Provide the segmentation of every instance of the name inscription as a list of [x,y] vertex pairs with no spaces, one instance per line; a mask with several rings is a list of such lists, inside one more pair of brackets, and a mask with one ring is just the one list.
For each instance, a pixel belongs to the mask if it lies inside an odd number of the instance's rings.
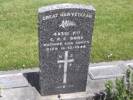
[[84,39],[83,34],[79,31],[75,31],[71,32],[57,32],[53,33],[51,37],[50,36],[49,41],[43,44],[43,47],[45,47],[44,49],[47,51],[51,51],[64,50],[79,49],[83,49],[87,48],[87,47],[90,43],[89,41]]

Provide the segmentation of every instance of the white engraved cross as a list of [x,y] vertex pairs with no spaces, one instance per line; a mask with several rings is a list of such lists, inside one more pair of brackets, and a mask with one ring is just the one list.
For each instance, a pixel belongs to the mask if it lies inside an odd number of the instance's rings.
[[68,51],[65,51],[65,53],[64,60],[58,60],[57,63],[64,63],[64,74],[63,83],[67,83],[67,71],[68,63],[74,62],[74,59],[68,59]]

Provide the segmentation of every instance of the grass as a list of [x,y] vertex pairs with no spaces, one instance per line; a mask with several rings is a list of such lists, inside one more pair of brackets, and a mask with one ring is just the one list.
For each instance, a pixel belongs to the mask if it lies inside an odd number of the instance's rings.
[[93,38],[93,42],[91,56],[91,61],[94,62],[106,61],[119,60],[124,60],[133,59],[133,0],[0,0],[0,70],[7,70],[23,68],[29,68],[33,67],[38,66],[39,61],[38,60],[38,44],[37,23],[37,10],[39,7],[51,4],[60,3],[77,3],[90,4],[94,5],[97,10],[96,13],[96,17]]

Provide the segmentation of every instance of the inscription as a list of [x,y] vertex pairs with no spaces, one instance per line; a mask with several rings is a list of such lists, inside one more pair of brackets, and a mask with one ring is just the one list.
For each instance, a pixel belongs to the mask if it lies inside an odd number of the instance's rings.
[[75,86],[73,85],[63,85],[55,87],[58,89],[65,88],[73,88]]
[[60,12],[62,13],[50,14],[52,15],[43,16],[43,20],[47,20],[59,17],[82,17],[86,18],[84,17],[88,18],[92,18],[92,14],[90,13],[91,14],[87,13],[83,13],[75,12],[70,12],[72,13],[68,12],[67,13],[65,12]]
[[79,49],[83,49],[87,48],[90,44],[90,41],[89,40],[85,40],[82,33],[79,31],[76,31],[72,32],[57,32],[53,33],[48,42],[43,44],[44,48],[45,47],[44,49],[47,51],[51,51],[64,50]]

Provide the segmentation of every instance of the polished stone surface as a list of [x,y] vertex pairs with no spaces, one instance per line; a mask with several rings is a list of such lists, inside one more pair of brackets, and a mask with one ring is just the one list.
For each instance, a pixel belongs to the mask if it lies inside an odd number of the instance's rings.
[[39,17],[38,15],[39,21],[39,44],[40,50],[39,48],[40,60],[40,90],[42,95],[50,95],[62,93],[71,93],[76,92],[85,91],[86,87],[87,77],[89,62],[89,58],[91,46],[92,34],[95,15],[95,9],[91,6],[87,6],[75,4],[59,4],[48,7],[50,6],[40,8],[38,14],[39,12]]

